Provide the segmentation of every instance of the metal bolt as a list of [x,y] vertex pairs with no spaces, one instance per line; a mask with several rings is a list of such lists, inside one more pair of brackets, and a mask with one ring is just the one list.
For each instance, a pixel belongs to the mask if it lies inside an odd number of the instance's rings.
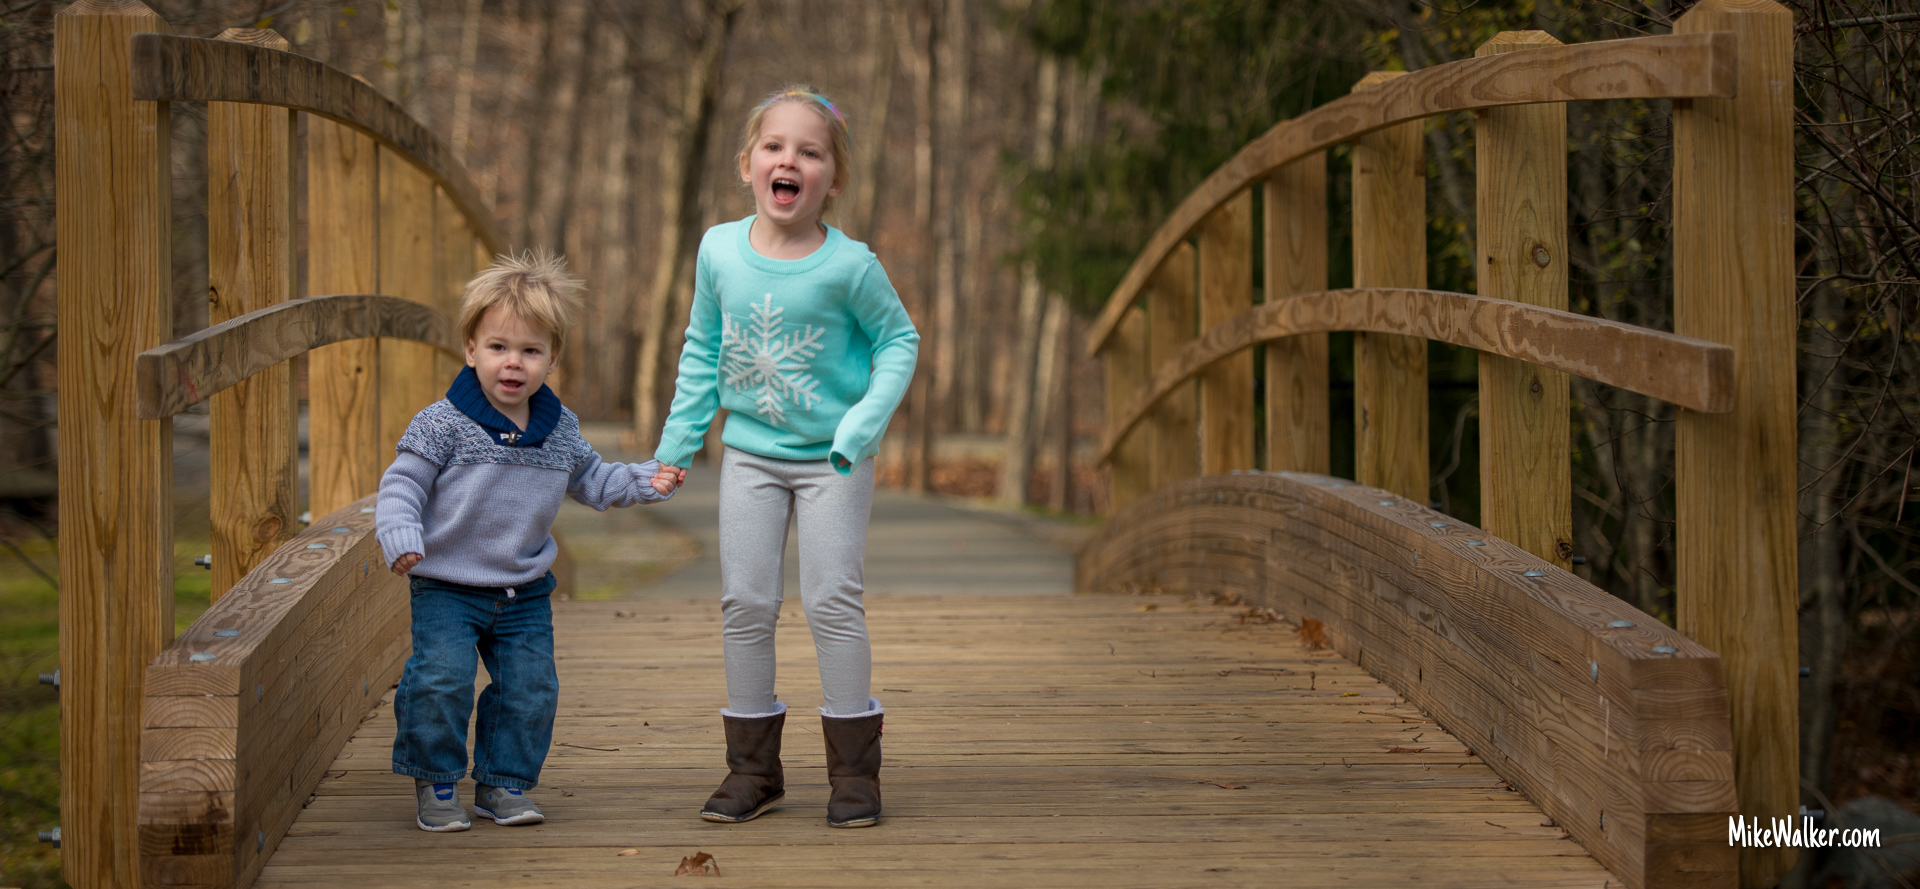
[[271,584],[289,584],[293,581],[289,578],[282,577],[276,577],[267,582]]
[[1672,654],[1677,652],[1676,647],[1665,645],[1657,645],[1652,648],[1653,653],[1668,654]]
[[264,847],[264,831],[257,831],[256,842],[256,851],[262,851]]
[[196,557],[192,560],[194,565],[209,569],[212,567],[212,554],[209,553],[204,555]]
[[352,530],[346,526],[337,526],[330,529],[330,533],[347,533]]
[[262,700],[263,695],[263,684],[256,684],[256,701]]
[[1610,622],[1609,626],[1613,628],[1630,628],[1635,626],[1633,621],[1622,619],[1617,619]]
[[1387,506],[1389,507],[1394,505],[1394,501],[1390,500],[1382,500],[1378,501],[1378,505],[1383,506]]
[[38,841],[44,843],[49,843],[56,849],[60,848],[61,844],[61,828],[57,826],[49,831],[38,831]]
[[57,689],[60,687],[60,672],[57,668],[53,673],[43,673],[39,674],[39,683],[45,685],[50,685]]
[[1799,670],[1799,676],[1802,678],[1810,678],[1812,674],[1812,668],[1807,666],[1802,666],[1798,668]]
[[1587,564],[1588,559],[1584,556],[1571,556],[1571,564],[1576,565],[1583,565]]
[[1472,546],[1486,546],[1485,542],[1480,540],[1471,540],[1467,541],[1467,545]]
[[221,629],[215,631],[214,636],[219,637],[227,638],[239,636],[239,630],[235,629]]
[[298,520],[301,524],[306,525],[311,524],[311,511],[300,513]]
[[366,507],[359,510],[363,514],[371,514],[376,512],[376,507]]
[[1532,250],[1532,257],[1535,264],[1539,267],[1544,269],[1549,266],[1551,259],[1550,253],[1543,245],[1535,244]]
[[1430,522],[1428,526],[1435,528],[1445,528],[1449,526],[1448,523],[1437,521],[1435,522]]
[[1540,577],[1545,576],[1545,572],[1538,570],[1529,570],[1523,573],[1523,576],[1528,577]]
[[1596,661],[1590,661],[1590,676],[1592,680],[1597,682],[1599,677],[1599,669]]
[[307,545],[306,549],[328,549],[329,547],[327,543],[321,542],[315,542]]
[[189,661],[197,663],[205,663],[210,662],[216,659],[218,655],[208,652],[198,652],[191,655]]

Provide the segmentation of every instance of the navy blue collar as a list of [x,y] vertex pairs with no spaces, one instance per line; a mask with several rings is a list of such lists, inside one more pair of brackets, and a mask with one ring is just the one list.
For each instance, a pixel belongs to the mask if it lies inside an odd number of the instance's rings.
[[503,446],[516,447],[538,447],[555,428],[561,416],[562,406],[558,397],[544,384],[530,399],[530,414],[528,427],[524,430],[496,409],[487,399],[472,366],[463,368],[446,393],[447,400],[465,415],[488,431],[490,439]]

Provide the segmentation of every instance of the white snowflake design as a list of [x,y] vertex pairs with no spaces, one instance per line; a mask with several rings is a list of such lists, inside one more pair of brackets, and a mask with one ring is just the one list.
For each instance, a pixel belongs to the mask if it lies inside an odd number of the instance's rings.
[[824,330],[809,325],[801,332],[783,332],[782,309],[774,306],[769,292],[761,303],[751,305],[753,319],[750,325],[737,323],[731,315],[723,314],[722,348],[725,360],[722,370],[724,383],[736,391],[752,395],[756,403],[756,411],[771,423],[783,424],[787,408],[810,409],[822,400],[815,390],[820,383],[810,372],[810,360],[819,354]]

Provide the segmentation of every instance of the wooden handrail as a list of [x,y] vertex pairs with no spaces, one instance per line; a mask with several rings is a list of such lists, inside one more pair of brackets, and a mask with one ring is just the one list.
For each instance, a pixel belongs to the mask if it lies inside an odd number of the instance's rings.
[[1603,590],[1505,541],[1383,489],[1312,473],[1251,473],[1203,476],[1160,488],[1115,514],[1077,554],[1074,589],[1092,591],[1147,585],[1238,596],[1250,605],[1272,608],[1294,620],[1319,620],[1331,647],[1418,706],[1565,829],[1630,889],[1734,885],[1739,850],[1725,843],[1727,819],[1735,810],[1734,766],[1727,683],[1720,655]]
[[1120,441],[1168,392],[1219,360],[1253,345],[1299,334],[1348,330],[1402,334],[1436,340],[1528,362],[1633,391],[1704,413],[1723,413],[1734,407],[1733,350],[1728,346],[1573,313],[1455,292],[1367,287],[1305,294],[1257,307],[1209,330],[1155,370],[1149,384],[1137,393],[1110,428],[1098,451],[1103,464]]
[[1089,357],[1103,349],[1126,307],[1132,304],[1154,269],[1207,215],[1241,191],[1286,163],[1383,127],[1443,113],[1511,105],[1588,100],[1726,97],[1734,95],[1735,43],[1732,33],[1713,32],[1645,37],[1538,48],[1436,65],[1336,100],[1281,123],[1253,141],[1211,174],[1173,211],[1140,252],[1084,340]]
[[232,319],[137,355],[137,416],[148,420],[169,417],[269,367],[324,345],[370,337],[391,337],[425,342],[451,354],[459,352],[450,321],[430,306],[384,295],[330,295],[291,300]]
[[437,137],[375,88],[317,60],[291,53],[235,42],[148,33],[132,38],[132,78],[134,98],[151,101],[219,101],[277,105],[316,114],[359,130],[404,157],[446,189],[490,254],[500,252],[503,246],[490,213],[465,170]]

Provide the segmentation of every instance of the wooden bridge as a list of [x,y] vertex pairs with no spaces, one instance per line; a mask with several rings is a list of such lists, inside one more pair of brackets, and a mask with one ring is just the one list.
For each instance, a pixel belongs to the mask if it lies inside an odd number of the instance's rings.
[[[711,602],[671,600],[561,607],[563,702],[542,827],[430,837],[407,827],[408,787],[385,773],[388,693],[407,651],[405,595],[376,552],[369,495],[407,417],[434,398],[453,367],[448,312],[470,271],[501,246],[466,174],[427,129],[349,75],[291,54],[271,31],[185,39],[131,0],[80,0],[56,22],[60,352],[62,812],[66,877],[75,887],[657,882],[683,854],[714,853],[726,878],[759,885],[1206,884],[1773,886],[1794,854],[1728,846],[1729,816],[1789,817],[1797,807],[1790,14],[1770,0],[1703,0],[1663,36],[1564,47],[1539,31],[1499,34],[1473,60],[1363,79],[1349,96],[1277,125],[1208,177],[1156,232],[1093,327],[1087,347],[1108,361],[1112,517],[1079,552],[1072,587],[1085,594],[1156,588],[1239,600],[1233,607],[1182,597],[873,595],[877,682],[889,700],[888,819],[878,830],[826,834],[812,808],[825,783],[802,727],[789,736],[796,781],[786,811],[742,829],[703,825],[687,813],[719,773],[717,620]],[[1632,98],[1674,101],[1675,332],[1636,329],[1566,312],[1565,103]],[[1570,573],[1567,373],[1678,404],[1678,629],[1667,627]],[[1480,350],[1484,529],[1427,509],[1426,339]],[[1479,294],[1425,290],[1423,118],[1456,111],[1476,114]],[[171,637],[170,416],[211,400],[215,604],[177,640]],[[171,333],[169,102],[208,102],[209,259],[214,326],[175,342]],[[1357,479],[1328,477],[1327,331],[1356,332]],[[1327,291],[1325,150],[1353,145],[1355,289]],[[312,524],[296,534],[293,357],[308,353]],[[308,297],[294,298],[295,208],[304,202]],[[1253,346],[1264,345],[1268,398],[1254,394]],[[1266,466],[1256,468],[1256,411],[1265,411]],[[1277,612],[1317,630],[1261,622]],[[1266,236],[1252,238],[1256,189]]]

